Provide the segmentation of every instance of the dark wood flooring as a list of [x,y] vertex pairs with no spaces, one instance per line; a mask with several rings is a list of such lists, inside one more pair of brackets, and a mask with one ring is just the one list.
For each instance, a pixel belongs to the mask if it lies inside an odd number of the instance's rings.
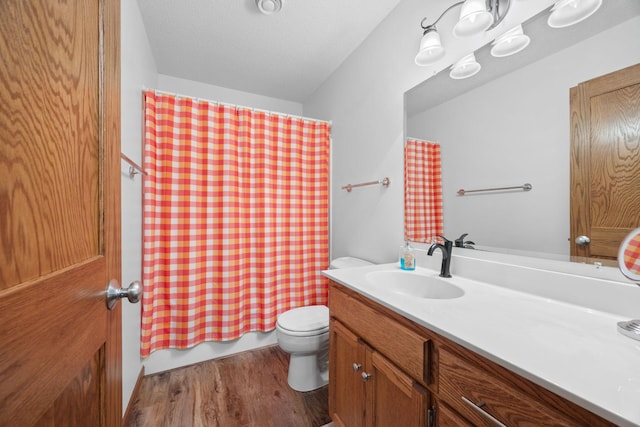
[[328,413],[328,387],[305,393],[295,392],[287,385],[288,355],[277,346],[270,346],[161,373],[145,376],[142,380],[138,395],[129,412],[127,427],[236,427],[318,427],[331,422]]

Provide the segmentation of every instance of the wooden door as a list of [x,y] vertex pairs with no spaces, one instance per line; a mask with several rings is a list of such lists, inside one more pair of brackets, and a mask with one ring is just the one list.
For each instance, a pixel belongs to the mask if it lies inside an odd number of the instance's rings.
[[104,290],[110,278],[120,279],[120,70],[119,31],[120,13],[118,0],[1,0],[0,9],[0,426],[119,426],[122,414],[120,366],[120,308],[110,312],[106,309]]
[[364,426],[365,418],[365,383],[361,376],[365,368],[365,346],[359,342],[358,337],[336,320],[331,319],[330,328],[330,354],[329,401],[329,409],[330,415],[336,425],[340,427],[351,427]]
[[368,355],[368,361],[366,370],[371,376],[367,382],[367,398],[369,406],[367,412],[367,425],[378,427],[412,426],[414,427],[427,426],[427,392],[412,379],[380,354],[372,350]]
[[[571,109],[571,256],[615,259],[619,246],[626,235],[635,228],[640,227],[640,64],[579,84],[570,91]],[[575,240],[579,236],[589,236],[590,244],[578,245]]]

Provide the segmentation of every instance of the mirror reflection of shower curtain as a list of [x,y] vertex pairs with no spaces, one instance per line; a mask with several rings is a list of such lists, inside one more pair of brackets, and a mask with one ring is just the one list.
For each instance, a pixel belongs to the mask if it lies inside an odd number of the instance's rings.
[[405,194],[404,198],[405,230],[405,240],[428,243],[432,242],[435,236],[443,234],[443,221],[440,144],[433,142],[408,138],[405,145],[404,162]]
[[293,307],[327,303],[327,281],[319,272],[328,267],[329,149],[330,127],[329,123],[147,91],[145,95],[145,128],[144,167],[148,174],[144,179],[143,268],[144,291],[142,320],[141,355],[146,358],[153,350],[165,348],[188,348],[204,341],[224,341],[237,339],[248,331],[268,331],[274,329],[277,315]]

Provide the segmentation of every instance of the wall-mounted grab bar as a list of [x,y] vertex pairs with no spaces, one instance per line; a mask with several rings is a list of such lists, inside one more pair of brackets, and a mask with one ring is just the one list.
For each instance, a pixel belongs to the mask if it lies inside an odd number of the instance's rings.
[[353,188],[372,185],[380,184],[385,187],[388,187],[390,184],[390,178],[386,177],[380,180],[367,182],[356,184],[348,184],[342,187],[342,189],[346,190],[347,192],[351,192]]
[[524,191],[530,191],[532,188],[532,184],[526,183],[521,186],[502,187],[498,188],[479,189],[473,190],[466,190],[462,189],[458,190],[457,195],[463,196],[468,193],[483,192],[494,191],[511,190],[520,189]]
[[136,174],[141,174],[145,176],[147,175],[147,173],[144,169],[131,159],[127,156],[125,154],[121,153],[121,158],[127,162],[130,166],[129,167],[129,175],[132,179]]

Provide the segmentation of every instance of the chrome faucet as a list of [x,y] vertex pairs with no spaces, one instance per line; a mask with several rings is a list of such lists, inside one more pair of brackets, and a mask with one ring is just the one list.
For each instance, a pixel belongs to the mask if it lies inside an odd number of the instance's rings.
[[453,242],[447,239],[443,236],[438,235],[444,242],[445,244],[433,243],[428,250],[427,254],[431,257],[435,249],[439,248],[442,253],[442,258],[441,271],[439,276],[442,277],[448,278],[452,277],[450,273],[450,266],[452,250],[453,246]]

